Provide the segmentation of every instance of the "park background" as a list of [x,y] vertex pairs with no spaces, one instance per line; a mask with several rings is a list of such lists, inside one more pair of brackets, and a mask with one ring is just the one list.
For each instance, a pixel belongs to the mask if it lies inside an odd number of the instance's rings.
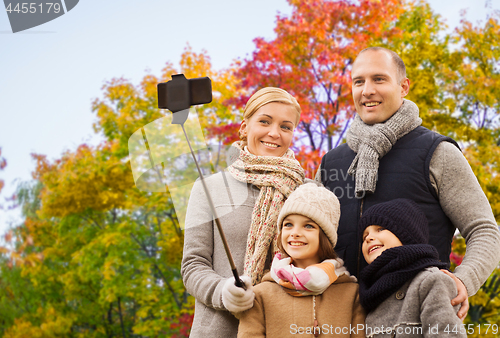
[[[293,148],[311,177],[323,153],[340,143],[354,112],[350,92],[349,68],[358,51],[372,45],[386,46],[398,52],[406,63],[411,84],[410,99],[418,103],[425,126],[458,140],[489,200],[498,222],[500,216],[499,167],[500,30],[499,1],[436,1],[377,0],[212,2],[192,1],[106,1],[85,0],[58,20],[12,35],[6,13],[0,14],[0,177],[1,183],[0,334],[5,337],[187,337],[193,310],[193,299],[185,291],[179,274],[183,235],[167,194],[141,192],[135,188],[128,159],[127,139],[139,128],[163,116],[156,106],[156,83],[169,80],[171,75],[182,71],[188,77],[211,76],[214,89],[214,103],[198,108],[205,135],[212,143],[228,144],[234,141],[244,102],[258,87],[279,85],[297,97],[304,111]],[[473,332],[470,336],[496,337],[489,324],[498,324],[500,282],[497,269],[472,301],[466,323]],[[459,264],[465,249],[462,237],[454,241],[453,265]]]

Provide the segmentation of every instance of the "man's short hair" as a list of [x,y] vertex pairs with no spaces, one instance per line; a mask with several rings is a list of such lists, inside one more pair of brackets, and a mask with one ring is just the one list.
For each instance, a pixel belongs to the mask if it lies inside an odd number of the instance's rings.
[[406,68],[404,63],[400,56],[398,54],[391,50],[383,47],[368,47],[360,52],[357,57],[363,53],[367,51],[382,51],[388,53],[396,66],[397,72],[397,80],[399,84],[400,84],[402,80],[406,78]]

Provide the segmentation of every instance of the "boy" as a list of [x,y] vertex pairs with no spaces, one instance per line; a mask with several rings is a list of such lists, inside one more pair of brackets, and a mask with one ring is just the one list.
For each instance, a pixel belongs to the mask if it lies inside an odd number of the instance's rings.
[[456,287],[452,278],[438,270],[448,265],[439,261],[437,249],[428,244],[429,238],[428,223],[425,215],[416,203],[407,199],[398,199],[374,205],[363,214],[359,222],[359,229],[362,236],[362,254],[369,265],[360,273],[360,301],[368,314],[366,318],[366,337],[467,337],[461,321],[456,314],[460,306],[452,307],[450,300],[456,296]]

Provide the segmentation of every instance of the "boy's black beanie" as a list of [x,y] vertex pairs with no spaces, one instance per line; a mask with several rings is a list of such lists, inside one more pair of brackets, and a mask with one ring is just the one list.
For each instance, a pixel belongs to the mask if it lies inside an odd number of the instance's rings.
[[414,201],[407,199],[397,199],[377,204],[369,208],[362,216],[359,222],[359,232],[362,236],[364,230],[369,226],[374,225],[378,225],[390,231],[397,236],[403,245],[414,244],[428,244],[429,237],[428,222],[425,214],[421,209]]

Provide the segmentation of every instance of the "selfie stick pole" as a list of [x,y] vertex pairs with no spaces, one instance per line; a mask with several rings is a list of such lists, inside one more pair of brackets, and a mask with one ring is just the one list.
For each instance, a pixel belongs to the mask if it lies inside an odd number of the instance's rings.
[[173,116],[172,124],[180,124],[184,133],[185,138],[188,144],[192,156],[197,168],[203,188],[205,192],[207,199],[220,235],[226,254],[228,258],[233,275],[235,279],[235,285],[244,289],[246,288],[242,280],[240,279],[229,248],[227,241],[218,217],[211,197],[207,186],[193,150],[192,148],[184,126],[184,122],[185,122],[189,113],[189,109],[186,109],[175,113]]

